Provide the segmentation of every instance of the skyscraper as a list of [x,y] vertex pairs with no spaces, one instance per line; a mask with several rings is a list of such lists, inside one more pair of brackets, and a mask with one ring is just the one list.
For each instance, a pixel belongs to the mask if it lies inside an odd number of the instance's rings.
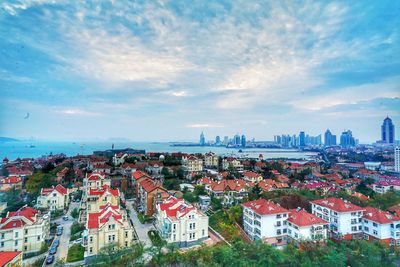
[[239,134],[236,134],[233,139],[233,144],[236,146],[240,146],[241,144],[241,139]]
[[202,146],[206,145],[205,144],[205,137],[203,132],[201,132],[200,137],[199,144]]
[[382,143],[384,143],[393,144],[395,139],[395,130],[394,125],[389,117],[386,117],[383,122],[382,126],[381,127],[381,139]]
[[340,145],[343,147],[352,147],[356,145],[356,142],[353,136],[352,137],[352,132],[349,130],[342,132],[340,139]]
[[221,143],[221,141],[220,136],[216,136],[215,143],[216,145],[220,145]]
[[395,170],[396,172],[400,172],[400,146],[396,146],[394,151],[395,165]]
[[246,139],[245,135],[242,135],[241,138],[241,145],[242,147],[246,147]]
[[329,129],[327,129],[324,135],[324,145],[327,146],[332,146],[336,145],[336,135],[333,135]]
[[299,135],[299,145],[300,147],[304,147],[305,145],[305,132],[303,131],[301,131]]

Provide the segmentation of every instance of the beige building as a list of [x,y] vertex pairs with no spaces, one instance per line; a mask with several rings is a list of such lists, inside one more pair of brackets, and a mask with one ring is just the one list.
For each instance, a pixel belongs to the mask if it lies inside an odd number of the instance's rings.
[[86,229],[88,231],[85,243],[86,248],[85,257],[90,257],[98,254],[99,250],[106,246],[113,245],[120,247],[129,247],[135,239],[134,236],[134,229],[127,216],[125,210],[121,210],[119,206],[115,206],[109,204],[99,207],[99,212],[88,212],[87,217]]
[[1,218],[0,225],[0,251],[13,251],[32,252],[39,251],[42,245],[49,236],[50,230],[50,214],[42,214],[38,211],[30,207],[25,206],[14,212],[8,212],[5,218]]
[[68,206],[69,202],[69,197],[68,190],[61,185],[60,184],[55,187],[49,188],[42,188],[40,194],[37,199],[37,204],[35,205],[39,208],[41,208],[48,209],[52,211],[57,210],[62,210],[66,208]]
[[212,152],[209,152],[205,154],[204,160],[204,164],[206,167],[217,168],[218,168],[219,162],[219,158],[216,154]]
[[157,205],[156,221],[156,225],[161,237],[165,239],[169,243],[173,243],[181,247],[186,247],[198,244],[207,239],[208,239],[208,232],[209,218],[204,213],[193,206],[187,203],[182,199],[178,199],[172,196]]
[[118,206],[119,204],[120,194],[119,189],[113,189],[108,186],[109,185],[104,185],[104,186],[100,188],[90,189],[88,190],[86,204],[87,212],[97,212],[100,210],[100,206],[104,206],[108,204],[109,203],[114,206]]
[[243,166],[239,160],[235,158],[229,157],[228,158],[224,158],[222,162],[222,168],[225,170],[230,170],[228,169],[233,168],[237,170],[238,171],[243,171]]
[[203,160],[196,157],[192,155],[190,155],[190,156],[182,158],[182,164],[184,168],[187,172],[199,172],[203,171]]
[[263,178],[261,174],[251,171],[247,171],[243,173],[243,179],[248,182],[257,183],[263,180]]

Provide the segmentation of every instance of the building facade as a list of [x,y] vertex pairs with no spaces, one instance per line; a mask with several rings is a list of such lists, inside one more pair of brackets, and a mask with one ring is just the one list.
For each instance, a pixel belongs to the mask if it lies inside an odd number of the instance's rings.
[[208,238],[208,217],[204,213],[193,206],[185,202],[184,200],[173,197],[170,197],[157,205],[156,220],[156,227],[159,232],[161,237],[165,239],[169,243],[173,243],[180,247],[186,247],[200,243]]
[[58,184],[57,186],[50,188],[42,188],[40,194],[37,199],[37,207],[40,208],[48,209],[52,211],[57,210],[62,210],[68,207],[69,201],[69,197],[68,190],[64,187],[62,185]]
[[382,143],[393,144],[395,141],[395,127],[392,121],[389,117],[386,117],[383,122],[382,126],[381,127],[381,139]]

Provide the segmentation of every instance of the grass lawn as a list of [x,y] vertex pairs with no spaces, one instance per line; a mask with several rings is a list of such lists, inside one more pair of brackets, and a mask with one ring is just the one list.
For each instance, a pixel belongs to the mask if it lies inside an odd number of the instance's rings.
[[84,247],[78,244],[75,244],[69,248],[67,258],[67,262],[73,262],[80,261],[84,259],[84,251],[85,251]]
[[209,225],[215,230],[221,234],[226,240],[231,241],[236,237],[240,236],[240,232],[236,225],[231,221],[226,212],[227,211],[220,210],[209,217]]

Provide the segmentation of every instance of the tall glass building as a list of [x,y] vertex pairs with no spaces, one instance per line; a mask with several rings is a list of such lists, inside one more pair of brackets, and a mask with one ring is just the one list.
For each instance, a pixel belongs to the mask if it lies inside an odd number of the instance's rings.
[[382,143],[386,143],[393,144],[395,139],[395,130],[394,125],[392,121],[389,117],[386,117],[383,122],[382,126],[381,127],[381,139]]

